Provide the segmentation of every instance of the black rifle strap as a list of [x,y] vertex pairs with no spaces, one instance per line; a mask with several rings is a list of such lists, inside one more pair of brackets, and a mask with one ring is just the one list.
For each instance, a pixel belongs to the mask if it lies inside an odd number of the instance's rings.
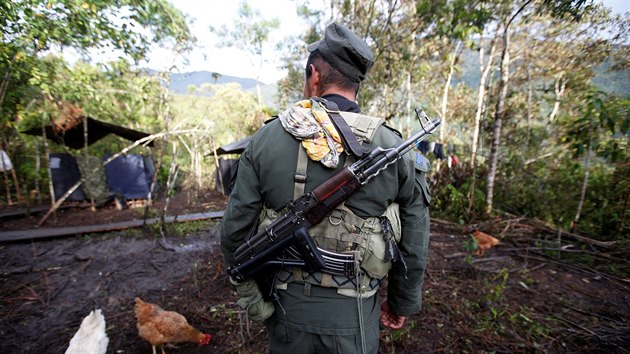
[[336,103],[325,99],[318,99],[317,101],[321,103],[325,108],[341,137],[345,150],[358,159],[362,157],[367,151],[359,142],[357,138],[349,126],[340,114]]

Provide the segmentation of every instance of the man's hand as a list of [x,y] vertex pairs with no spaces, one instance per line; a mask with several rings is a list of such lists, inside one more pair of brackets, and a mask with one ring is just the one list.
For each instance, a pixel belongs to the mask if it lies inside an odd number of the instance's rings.
[[382,325],[387,328],[394,329],[400,329],[404,325],[406,318],[405,316],[399,316],[394,314],[391,309],[386,298],[381,305],[381,309],[380,320]]

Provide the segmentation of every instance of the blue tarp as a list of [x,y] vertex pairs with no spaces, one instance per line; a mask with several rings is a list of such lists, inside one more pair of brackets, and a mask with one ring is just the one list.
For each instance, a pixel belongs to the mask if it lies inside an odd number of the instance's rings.
[[[73,186],[81,179],[81,177],[75,158],[71,154],[65,153],[51,153],[49,156],[49,161],[55,199],[59,199]],[[86,196],[80,186],[72,193],[70,195],[66,200],[71,201],[81,201],[86,199]]]
[[154,166],[151,157],[139,155],[122,155],[105,165],[105,170],[107,178],[108,187],[111,192],[121,194],[127,199],[147,199],[154,171]]

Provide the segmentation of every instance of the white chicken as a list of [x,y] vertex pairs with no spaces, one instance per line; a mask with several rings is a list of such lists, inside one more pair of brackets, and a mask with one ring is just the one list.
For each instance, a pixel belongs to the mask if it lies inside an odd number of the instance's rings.
[[104,354],[106,353],[109,340],[106,333],[106,328],[105,319],[102,313],[101,309],[96,309],[83,319],[79,329],[74,335],[71,340],[68,348],[64,354]]

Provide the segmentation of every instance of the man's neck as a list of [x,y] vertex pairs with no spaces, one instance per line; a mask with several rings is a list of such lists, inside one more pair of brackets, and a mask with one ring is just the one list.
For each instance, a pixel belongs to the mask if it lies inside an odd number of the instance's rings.
[[344,90],[336,87],[333,89],[329,89],[325,91],[320,94],[320,98],[328,95],[336,95],[341,96],[351,101],[356,102],[356,93],[350,90]]
[[352,101],[341,95],[336,93],[330,93],[325,95],[321,96],[323,98],[335,102],[338,106],[339,110],[351,112],[360,113],[360,109],[356,102]]

